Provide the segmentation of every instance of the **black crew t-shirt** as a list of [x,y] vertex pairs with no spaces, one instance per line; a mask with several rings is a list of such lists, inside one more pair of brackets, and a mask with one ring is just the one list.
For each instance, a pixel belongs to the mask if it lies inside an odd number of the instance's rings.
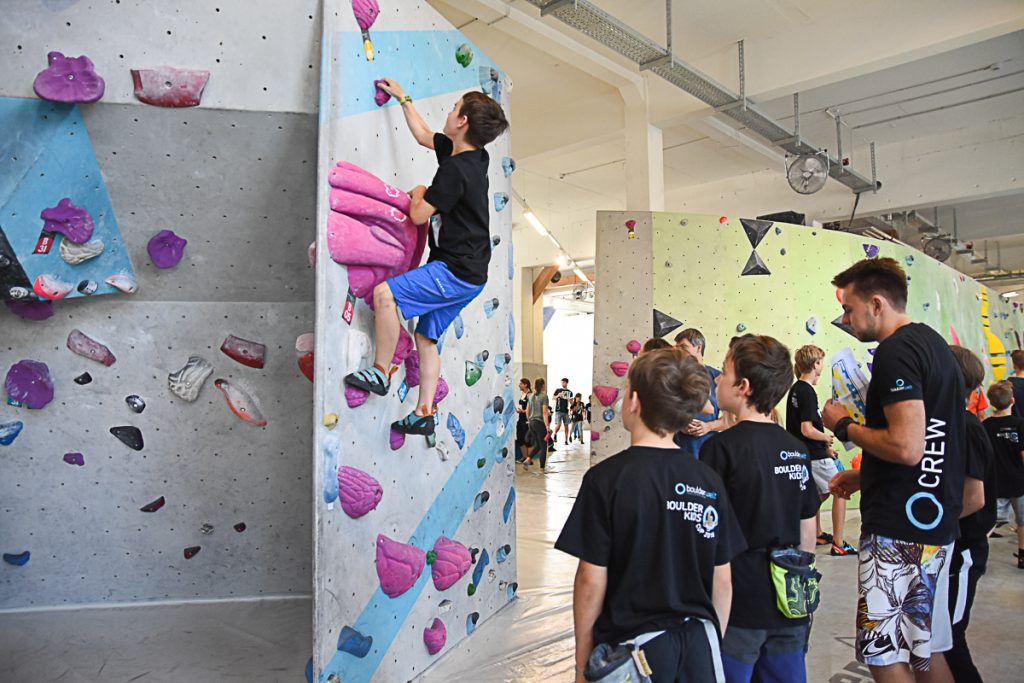
[[960,519],[960,538],[957,543],[971,544],[984,540],[996,522],[996,498],[993,455],[993,449],[986,429],[977,416],[968,411],[965,416],[967,455],[965,476],[984,482],[985,501],[981,509]]
[[719,476],[681,450],[633,446],[591,468],[584,476],[578,497],[554,547],[593,565],[607,567],[608,583],[602,610],[594,626],[595,643],[617,644],[641,634],[678,626],[684,617],[694,617],[718,621],[711,601],[714,567],[730,562],[745,546],[722,482]]
[[[430,250],[428,261],[440,261],[446,264],[454,276],[470,284],[481,285],[486,283],[491,251],[491,238],[489,232],[488,176],[489,154],[485,149],[470,150],[453,155],[453,142],[442,133],[435,133],[433,140],[439,167],[424,196],[425,201],[437,208],[438,216],[432,217],[428,240]],[[439,219],[440,223],[435,235],[434,221]]]
[[1024,419],[1024,378],[1013,376],[1008,377],[1013,390],[1014,404],[1012,408],[1012,414],[1020,418]]
[[887,462],[864,449],[861,473],[861,497],[862,531],[900,540],[933,545],[946,545],[958,537],[966,460],[965,403],[966,390],[959,367],[948,345],[939,334],[924,324],[910,323],[898,329],[878,345],[874,356],[873,374],[867,393],[865,416],[867,428],[883,429],[889,426],[883,408],[901,401],[923,400],[925,413],[925,437],[924,454],[918,465],[908,466]]
[[820,501],[809,471],[810,460],[803,443],[776,424],[742,421],[704,444],[699,458],[721,476],[748,548],[732,561],[733,606],[728,625],[751,629],[764,629],[802,624],[808,620],[786,618],[778,609],[769,563],[769,549],[799,546],[801,520],[815,517]]
[[554,392],[553,396],[555,400],[555,412],[564,413],[568,413],[569,401],[573,394],[569,388],[559,388]]
[[1024,461],[1021,454],[1024,449],[1024,420],[1013,415],[1001,417],[991,417],[984,421],[983,425],[989,437],[993,450],[993,463],[996,485],[996,496],[1000,498],[1012,498],[1024,495]]
[[814,387],[806,381],[797,380],[791,388],[788,396],[786,412],[786,430],[791,434],[802,441],[808,450],[808,454],[812,460],[819,460],[829,458],[825,442],[804,437],[801,431],[801,424],[807,421],[811,422],[813,427],[824,433],[824,425],[818,409],[818,398]]

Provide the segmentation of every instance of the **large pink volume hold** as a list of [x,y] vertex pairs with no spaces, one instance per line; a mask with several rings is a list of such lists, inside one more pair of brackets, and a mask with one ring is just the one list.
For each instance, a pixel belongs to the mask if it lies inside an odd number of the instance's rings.
[[333,261],[348,266],[349,286],[355,294],[371,305],[373,288],[380,282],[418,266],[426,244],[426,227],[414,225],[408,215],[410,201],[407,194],[355,165],[341,161],[330,171],[328,180],[331,187],[327,234],[328,248]]
[[434,544],[433,549],[435,556],[431,566],[433,582],[437,590],[445,590],[452,586],[467,573],[472,563],[471,555],[465,545],[441,535]]
[[360,518],[378,506],[383,494],[383,488],[377,480],[362,470],[346,466],[339,466],[337,476],[341,506],[344,512],[352,518]]
[[419,578],[425,566],[426,556],[423,550],[415,546],[394,541],[381,534],[377,536],[376,549],[376,568],[382,591],[388,596],[393,598],[403,594],[413,586]]

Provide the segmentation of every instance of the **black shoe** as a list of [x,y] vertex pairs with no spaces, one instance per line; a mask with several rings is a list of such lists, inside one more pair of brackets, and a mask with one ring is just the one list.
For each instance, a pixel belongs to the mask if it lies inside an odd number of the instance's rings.
[[375,366],[369,368],[360,370],[345,376],[344,383],[369,392],[382,396],[387,396],[389,389],[389,379],[380,369]]
[[398,432],[411,435],[418,435],[429,436],[434,434],[435,430],[435,420],[434,415],[420,416],[413,412],[401,420],[391,423],[391,428]]

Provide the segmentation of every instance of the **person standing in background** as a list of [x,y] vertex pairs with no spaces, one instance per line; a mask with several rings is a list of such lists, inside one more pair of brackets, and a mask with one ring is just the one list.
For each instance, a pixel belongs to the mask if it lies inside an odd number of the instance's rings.
[[1011,352],[1011,358],[1014,374],[1008,378],[1012,388],[1014,402],[1013,413],[1016,417],[1024,418],[1024,350],[1017,349]]
[[569,441],[569,431],[570,427],[569,420],[569,403],[572,399],[573,393],[568,387],[568,378],[562,378],[561,383],[561,387],[555,390],[552,397],[555,401],[554,418],[554,422],[551,428],[552,432],[551,441],[552,445],[557,443],[557,437],[560,426],[564,426],[565,441],[567,445]]
[[516,429],[516,461],[532,464],[531,460],[528,456],[528,437],[529,431],[528,424],[527,411],[531,390],[529,379],[522,378],[519,383],[519,387],[521,394],[518,404],[517,411],[518,415]]
[[1003,382],[992,385],[989,392],[995,413],[983,423],[988,434],[994,451],[995,491],[997,498],[996,521],[1000,527],[1009,521],[1009,513],[1012,508],[1016,519],[1018,544],[1017,567],[1024,570],[1024,502],[1024,421],[1012,412],[1015,401],[1012,395],[1012,388]]
[[570,441],[577,440],[582,444],[583,443],[582,428],[582,424],[584,417],[584,406],[581,394],[577,393],[574,397],[569,409],[572,426]]
[[[711,411],[699,413],[682,432],[676,435],[676,444],[697,458],[703,444],[717,432],[725,429],[727,425],[720,413],[716,393],[712,389],[709,400]],[[717,369],[705,364],[704,359],[706,341],[704,336],[698,329],[688,328],[675,335],[675,346],[692,357],[705,369],[712,387],[716,387],[716,381],[721,372]]]
[[545,471],[547,456],[547,427],[551,418],[546,391],[545,380],[541,378],[537,378],[534,383],[534,393],[528,400],[527,415],[531,441],[531,449],[528,460],[524,465],[524,470],[528,468],[536,456],[539,460],[541,471]]

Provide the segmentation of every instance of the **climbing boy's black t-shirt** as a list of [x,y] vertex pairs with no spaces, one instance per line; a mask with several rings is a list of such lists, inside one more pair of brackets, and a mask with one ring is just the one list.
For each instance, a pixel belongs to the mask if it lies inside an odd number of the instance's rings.
[[604,603],[594,627],[594,643],[616,644],[644,633],[676,627],[687,616],[718,621],[711,599],[714,568],[729,562],[746,546],[719,476],[681,450],[633,446],[593,467],[584,476],[576,502],[554,547],[591,564],[607,568],[608,583]]
[[1009,379],[1013,390],[1014,404],[1012,408],[1012,414],[1020,418],[1024,418],[1024,378],[1014,376],[1010,376]]
[[572,392],[567,388],[560,388],[555,391],[553,396],[555,399],[555,412],[566,413],[568,412],[569,399],[572,397]]
[[802,442],[774,423],[742,421],[704,444],[700,452],[700,460],[721,475],[748,548],[732,561],[733,606],[728,625],[752,629],[762,629],[797,625],[807,621],[784,617],[778,609],[769,563],[768,550],[799,546],[801,520],[814,518],[820,503],[819,495],[810,475],[810,459]]
[[489,232],[488,176],[489,154],[484,148],[452,155],[453,143],[445,134],[435,133],[433,140],[439,167],[424,196],[425,201],[435,207],[439,215],[440,225],[436,235],[434,226],[430,225],[428,241],[430,249],[429,261],[442,261],[456,277],[470,284],[481,285],[486,283],[491,251],[491,238]]
[[883,409],[898,402],[914,400],[923,401],[925,414],[925,437],[924,454],[918,465],[910,466],[887,462],[864,449],[861,473],[861,497],[862,531],[900,540],[933,545],[946,545],[958,537],[966,460],[965,403],[966,391],[959,367],[945,339],[925,324],[911,323],[901,327],[879,344],[874,355],[872,377],[867,393],[865,416],[867,428],[883,429],[889,425]]
[[993,456],[993,450],[987,431],[977,416],[968,411],[965,416],[967,455],[965,476],[983,482],[985,501],[982,508],[974,513],[960,519],[960,538],[957,543],[971,544],[985,539],[989,530],[993,529],[996,519],[996,498]]
[[788,432],[802,441],[805,445],[812,460],[826,459],[828,456],[825,442],[804,437],[801,431],[801,423],[807,421],[811,422],[813,427],[824,433],[823,421],[818,410],[818,397],[812,385],[802,380],[797,380],[791,388],[787,399],[786,418],[786,428]]
[[1024,446],[1024,420],[1013,415],[1001,417],[991,417],[984,421],[983,425],[989,437],[993,450],[993,463],[996,485],[996,496],[1000,498],[1010,498],[1024,495],[1024,461],[1021,456]]

